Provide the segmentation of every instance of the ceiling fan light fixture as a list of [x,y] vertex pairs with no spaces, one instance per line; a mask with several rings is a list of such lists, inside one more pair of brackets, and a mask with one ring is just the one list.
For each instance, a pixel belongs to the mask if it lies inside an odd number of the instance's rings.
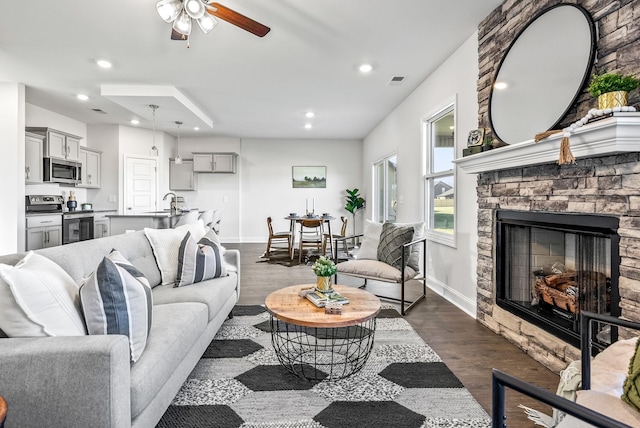
[[191,34],[192,24],[190,16],[183,10],[178,16],[173,23],[172,28],[177,32],[181,34],[187,36]]
[[218,21],[210,15],[209,14],[205,14],[197,20],[197,22],[200,28],[204,34],[207,34],[217,25]]
[[185,0],[184,4],[184,8],[187,13],[190,17],[194,19],[198,19],[202,17],[205,13],[205,6],[201,0]]
[[160,16],[165,22],[169,23],[175,20],[180,13],[182,9],[182,4],[181,0],[159,0],[156,5],[157,11]]

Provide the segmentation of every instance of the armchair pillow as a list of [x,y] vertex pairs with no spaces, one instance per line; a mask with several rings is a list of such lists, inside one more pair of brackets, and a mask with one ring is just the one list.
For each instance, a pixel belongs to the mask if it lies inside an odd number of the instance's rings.
[[[387,222],[382,225],[382,231],[380,235],[380,240],[377,251],[377,259],[400,270],[405,267],[409,259],[411,252],[411,247],[402,247],[413,240],[414,233],[414,229],[413,225],[397,225],[393,223]],[[402,265],[403,252],[405,266]]]
[[149,283],[142,273],[131,265],[118,251],[113,250],[98,266],[92,274],[82,282],[80,289],[80,297],[89,335],[119,334],[126,335],[129,339],[131,362],[137,361],[145,348],[152,321],[152,293]]
[[357,257],[358,260],[377,260],[377,250],[380,239],[380,235],[382,231],[382,224],[377,222],[366,220],[364,228],[364,234]]
[[77,284],[59,265],[47,258],[29,251],[26,256],[14,266],[0,264],[0,328],[10,337],[63,336],[87,335],[80,309]]
[[199,282],[208,279],[215,278],[227,275],[225,263],[223,258],[224,248],[220,245],[218,235],[211,229],[203,238],[196,242],[189,231],[180,244],[178,261],[177,280],[175,287],[179,287]]

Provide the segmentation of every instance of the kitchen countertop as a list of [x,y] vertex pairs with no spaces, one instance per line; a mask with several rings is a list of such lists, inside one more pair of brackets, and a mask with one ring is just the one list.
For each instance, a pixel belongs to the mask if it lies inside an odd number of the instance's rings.
[[173,214],[169,209],[164,211],[148,212],[144,212],[124,214],[106,214],[106,217],[146,217],[157,218],[178,217],[188,213],[192,211],[197,211],[197,210],[173,212]]

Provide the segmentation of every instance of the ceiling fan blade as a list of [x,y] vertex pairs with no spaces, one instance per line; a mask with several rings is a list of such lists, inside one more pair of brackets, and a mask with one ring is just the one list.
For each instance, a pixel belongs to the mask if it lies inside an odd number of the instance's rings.
[[[235,11],[219,4],[219,3],[214,2],[207,4],[207,12],[212,15],[239,27],[259,37],[264,37],[270,30],[270,28]],[[210,7],[216,8],[214,10]]]
[[180,41],[188,40],[188,36],[182,34],[178,32],[172,28],[171,36],[171,40],[182,40]]

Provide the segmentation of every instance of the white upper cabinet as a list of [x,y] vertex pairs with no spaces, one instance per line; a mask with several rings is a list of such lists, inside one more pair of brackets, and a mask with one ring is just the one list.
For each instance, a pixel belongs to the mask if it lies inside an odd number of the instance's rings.
[[44,145],[44,156],[75,161],[80,161],[80,141],[82,138],[71,134],[44,127],[28,127],[25,131],[40,135],[45,136]]
[[193,153],[193,167],[194,172],[203,173],[236,173],[237,169],[237,153]]
[[43,156],[44,136],[27,132],[25,135],[25,184],[36,184],[43,183]]
[[80,153],[79,158],[82,165],[81,174],[81,183],[76,187],[93,188],[100,188],[101,170],[101,152],[84,147],[80,147],[79,152]]

